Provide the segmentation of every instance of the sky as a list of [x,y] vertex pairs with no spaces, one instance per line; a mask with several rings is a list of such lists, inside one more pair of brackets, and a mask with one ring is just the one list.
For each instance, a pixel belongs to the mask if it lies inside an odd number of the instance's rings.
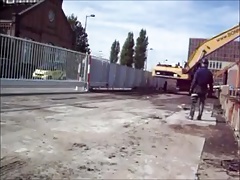
[[151,70],[158,62],[164,63],[166,59],[169,64],[181,63],[187,60],[189,39],[190,37],[199,38],[210,38],[238,24],[239,22],[239,1],[222,0],[214,1],[209,0],[199,1],[200,0],[184,1],[179,0],[175,1],[171,0],[167,1],[131,1],[127,0],[123,1],[96,1],[90,0],[86,1],[74,0],[63,0],[63,9],[66,15],[73,14],[77,16],[79,21],[84,25],[86,15],[94,14],[95,18],[88,18],[86,30],[88,34],[90,47],[92,51],[92,55],[100,56],[109,60],[111,45],[115,39],[119,41],[121,48],[126,39],[128,32],[134,32],[135,43],[141,29],[146,29],[149,40],[148,49],[153,49],[148,51],[147,65],[147,69]]

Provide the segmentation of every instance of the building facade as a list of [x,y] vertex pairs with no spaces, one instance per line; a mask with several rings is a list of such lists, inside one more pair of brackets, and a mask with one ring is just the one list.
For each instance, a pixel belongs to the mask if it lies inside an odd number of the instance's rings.
[[[238,41],[233,41],[220,48],[206,57],[207,58],[209,59],[209,69],[211,69],[213,73],[214,72],[220,70],[234,62],[238,59],[240,58],[240,42]],[[198,38],[191,38],[190,37],[189,42],[188,59],[192,53],[193,53],[195,49],[199,47],[203,42],[207,40],[208,39]],[[222,84],[223,80],[223,77],[217,77],[219,78],[215,79],[215,84]]]
[[73,49],[73,37],[74,35],[71,27],[67,20],[66,16],[62,9],[63,0],[31,0],[23,2],[21,0],[17,3],[11,3],[7,0],[5,4],[0,7],[0,33],[23,38],[35,41],[49,44],[69,49]]

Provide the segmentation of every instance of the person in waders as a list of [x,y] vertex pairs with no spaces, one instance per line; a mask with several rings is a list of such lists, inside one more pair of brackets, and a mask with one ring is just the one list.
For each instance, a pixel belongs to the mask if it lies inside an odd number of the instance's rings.
[[[212,72],[208,69],[208,65],[209,63],[208,59],[203,59],[201,62],[201,66],[196,72],[192,81],[189,93],[191,96],[191,101],[192,99],[191,105],[189,118],[192,120],[193,120],[195,111],[195,107],[198,101],[199,101],[199,112],[197,118],[197,120],[201,120],[204,108],[205,102],[208,93],[210,97],[211,96],[213,92],[213,76]],[[209,85],[209,89],[208,87]]]

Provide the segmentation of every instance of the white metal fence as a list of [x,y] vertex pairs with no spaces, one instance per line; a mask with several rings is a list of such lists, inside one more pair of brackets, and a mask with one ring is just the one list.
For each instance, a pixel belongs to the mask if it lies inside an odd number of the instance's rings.
[[[44,85],[49,86],[49,84],[56,85],[66,86],[66,82],[70,82],[75,85],[78,85],[86,83],[87,73],[86,66],[83,65],[87,63],[87,57],[85,54],[46,44],[36,42],[29,40],[5,35],[1,34],[0,37],[0,76],[2,81],[1,86],[6,85],[10,85],[9,82],[13,85],[13,82],[19,84],[23,83],[29,85],[35,83],[34,85]],[[20,79],[23,81],[15,81]],[[11,81],[6,81],[10,79]]]
[[167,89],[172,91],[176,89],[176,81],[168,79],[152,77],[151,72],[140,70],[117,64],[112,64],[108,60],[93,56],[88,55],[70,50],[32,41],[27,40],[20,38],[3,35],[1,33],[0,38],[0,43],[1,47],[0,56],[1,59],[0,64],[1,88],[8,87],[36,87],[40,88],[53,87],[79,87],[100,88],[119,89],[130,88],[163,88],[165,83],[167,82]]

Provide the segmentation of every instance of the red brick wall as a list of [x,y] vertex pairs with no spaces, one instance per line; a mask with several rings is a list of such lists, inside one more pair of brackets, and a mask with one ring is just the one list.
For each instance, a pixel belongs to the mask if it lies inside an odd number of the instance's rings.
[[[56,46],[64,47],[65,48],[72,49],[73,39],[73,34],[72,30],[67,21],[64,13],[61,7],[61,4],[59,4],[59,0],[50,0],[52,1],[47,0],[37,6],[28,12],[23,14],[20,18],[20,32],[19,36],[22,37],[27,37],[39,42],[47,43],[51,43],[55,45]],[[50,10],[52,10],[55,14],[55,20],[52,22],[49,21],[49,19],[48,15]]]

